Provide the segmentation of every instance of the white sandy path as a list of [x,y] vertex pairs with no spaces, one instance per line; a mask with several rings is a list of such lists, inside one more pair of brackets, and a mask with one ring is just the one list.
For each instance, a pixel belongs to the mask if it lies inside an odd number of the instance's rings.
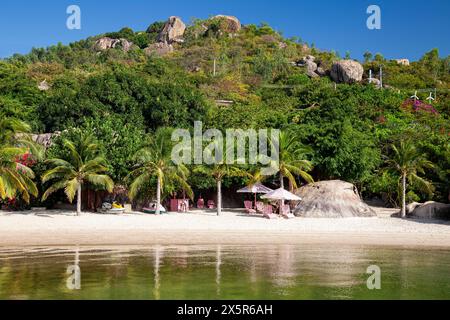
[[115,245],[192,244],[263,244],[309,243],[372,245],[450,247],[450,223],[413,220],[404,220],[390,217],[385,213],[393,213],[389,210],[379,211],[380,216],[375,218],[319,219],[266,220],[260,217],[251,217],[242,213],[226,211],[219,218],[212,212],[198,212],[190,214],[173,214],[158,216],[138,214],[116,216],[112,215],[84,214],[78,217],[69,212],[57,211],[47,211],[35,213],[0,213],[0,246],[7,247],[17,246],[92,245],[106,246]]

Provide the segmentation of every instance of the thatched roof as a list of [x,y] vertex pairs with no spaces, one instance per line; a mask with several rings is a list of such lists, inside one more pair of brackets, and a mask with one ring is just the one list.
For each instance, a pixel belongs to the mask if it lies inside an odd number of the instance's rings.
[[303,199],[298,205],[294,212],[296,216],[311,218],[335,218],[358,217],[375,217],[377,213],[361,200],[356,187],[352,183],[336,180],[334,181],[325,181],[313,183],[305,186],[297,190],[296,194]]

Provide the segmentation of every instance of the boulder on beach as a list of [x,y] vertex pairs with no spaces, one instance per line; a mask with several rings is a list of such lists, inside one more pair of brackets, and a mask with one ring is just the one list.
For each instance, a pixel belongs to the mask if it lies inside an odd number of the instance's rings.
[[338,218],[361,217],[376,217],[376,212],[361,200],[356,187],[352,184],[344,181],[335,180],[333,181],[323,181],[309,184],[297,190],[296,194],[302,198],[295,210],[294,214],[299,217],[312,218]]
[[447,204],[430,201],[425,203],[412,203],[408,205],[406,209],[407,217],[415,218],[430,219],[435,219],[450,220],[450,204]]

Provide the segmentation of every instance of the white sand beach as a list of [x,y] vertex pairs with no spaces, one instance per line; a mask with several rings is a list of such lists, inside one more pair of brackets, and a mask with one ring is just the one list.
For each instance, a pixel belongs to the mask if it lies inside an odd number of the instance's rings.
[[159,216],[139,214],[107,215],[85,213],[76,217],[74,212],[63,211],[11,212],[0,212],[0,247],[85,245],[90,246],[147,245],[220,244],[298,244],[302,243],[371,245],[382,246],[401,246],[416,247],[420,246],[450,248],[450,222],[405,219],[394,218],[389,216],[397,210],[376,208],[378,214],[377,218],[319,219],[307,219],[299,218],[288,220],[268,220],[258,216],[250,216],[238,210],[224,210],[223,215],[217,218],[215,212],[197,211],[186,214],[173,213]]

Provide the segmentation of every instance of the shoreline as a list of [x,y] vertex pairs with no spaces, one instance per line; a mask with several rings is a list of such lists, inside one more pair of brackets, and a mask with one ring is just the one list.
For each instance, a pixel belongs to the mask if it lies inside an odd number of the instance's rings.
[[283,219],[275,220],[264,219],[258,216],[250,216],[235,210],[231,211],[224,210],[223,216],[217,217],[214,212],[199,211],[185,214],[172,213],[168,215],[156,216],[141,214],[105,215],[85,213],[79,217],[68,211],[53,211],[0,213],[0,247],[5,248],[15,247],[60,246],[142,246],[165,245],[279,245],[287,244],[298,245],[316,244],[333,245],[382,246],[410,247],[450,248],[450,222],[391,218],[389,209],[378,209],[379,216],[374,218],[316,219],[299,218],[288,220]]

